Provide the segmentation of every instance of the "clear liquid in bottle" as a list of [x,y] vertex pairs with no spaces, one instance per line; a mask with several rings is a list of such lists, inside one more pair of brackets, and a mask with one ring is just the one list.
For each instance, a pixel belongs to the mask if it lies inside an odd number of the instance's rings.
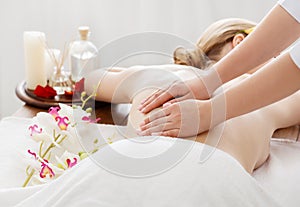
[[71,78],[73,82],[75,82],[79,81],[84,75],[96,69],[96,60],[98,52],[97,48],[96,47],[92,42],[88,41],[89,32],[89,28],[87,27],[79,27],[80,39],[80,40],[73,42],[70,49],[70,58]]

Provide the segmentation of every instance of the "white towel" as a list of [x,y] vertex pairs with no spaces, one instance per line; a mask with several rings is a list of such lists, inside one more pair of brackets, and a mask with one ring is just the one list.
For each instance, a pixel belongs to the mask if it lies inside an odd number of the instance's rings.
[[[14,162],[19,159],[15,156],[19,150],[25,150],[28,145],[28,140],[24,140],[24,134],[28,127],[28,119],[5,118],[0,124],[0,143],[1,159],[0,166],[10,167],[14,170],[0,171],[1,182],[0,199],[0,206],[9,206],[18,204],[20,206],[114,206],[219,206],[278,206],[277,201],[268,192],[264,190],[258,182],[245,171],[237,161],[227,154],[217,149],[205,163],[199,163],[200,154],[203,148],[203,144],[181,139],[173,139],[161,137],[144,137],[128,140],[122,140],[106,146],[100,150],[91,157],[84,160],[60,177],[48,184],[26,189],[16,188],[23,182],[22,170],[23,166],[19,166]],[[115,126],[99,125],[99,130],[103,132],[106,137],[117,131]]]

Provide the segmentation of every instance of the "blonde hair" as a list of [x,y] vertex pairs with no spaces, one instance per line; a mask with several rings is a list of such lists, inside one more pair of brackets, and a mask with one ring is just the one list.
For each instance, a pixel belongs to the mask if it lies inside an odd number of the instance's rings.
[[254,22],[248,20],[236,18],[226,18],[218,21],[209,26],[204,32],[198,41],[196,45],[196,49],[186,49],[182,47],[177,48],[174,52],[173,57],[176,64],[188,65],[196,67],[201,69],[205,69],[220,59],[220,54],[223,48],[227,43],[232,41],[235,35],[239,33],[244,34],[244,37],[248,35],[246,31],[256,25]]

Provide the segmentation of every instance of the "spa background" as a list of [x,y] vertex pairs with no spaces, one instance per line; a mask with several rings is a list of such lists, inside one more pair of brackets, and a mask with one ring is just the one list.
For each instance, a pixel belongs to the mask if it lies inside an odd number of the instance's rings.
[[236,17],[249,19],[257,22],[261,20],[273,6],[278,1],[274,0],[158,0],[130,0],[126,1],[118,0],[27,0],[1,0],[0,7],[0,25],[2,26],[0,34],[1,39],[0,60],[0,118],[11,115],[24,104],[15,96],[15,88],[25,77],[23,38],[23,31],[41,31],[45,33],[47,40],[51,47],[62,49],[65,42],[73,40],[77,38],[77,27],[81,25],[88,25],[91,29],[91,40],[99,49],[110,42],[126,35],[148,31],[162,32],[172,34],[191,42],[196,42],[205,28],[213,22],[221,18]]

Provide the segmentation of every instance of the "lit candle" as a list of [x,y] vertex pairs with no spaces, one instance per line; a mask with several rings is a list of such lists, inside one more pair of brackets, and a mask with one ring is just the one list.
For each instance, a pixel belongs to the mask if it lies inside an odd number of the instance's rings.
[[56,49],[46,49],[45,54],[45,67],[47,79],[50,80],[54,72],[54,68],[57,66],[55,61],[57,61],[59,64],[60,56],[60,50]]
[[24,50],[25,58],[26,80],[27,88],[33,90],[35,89],[37,85],[45,86],[47,84],[47,80],[45,66],[45,49],[46,41],[45,34],[41,32],[37,32],[34,31],[30,32],[24,32]]

